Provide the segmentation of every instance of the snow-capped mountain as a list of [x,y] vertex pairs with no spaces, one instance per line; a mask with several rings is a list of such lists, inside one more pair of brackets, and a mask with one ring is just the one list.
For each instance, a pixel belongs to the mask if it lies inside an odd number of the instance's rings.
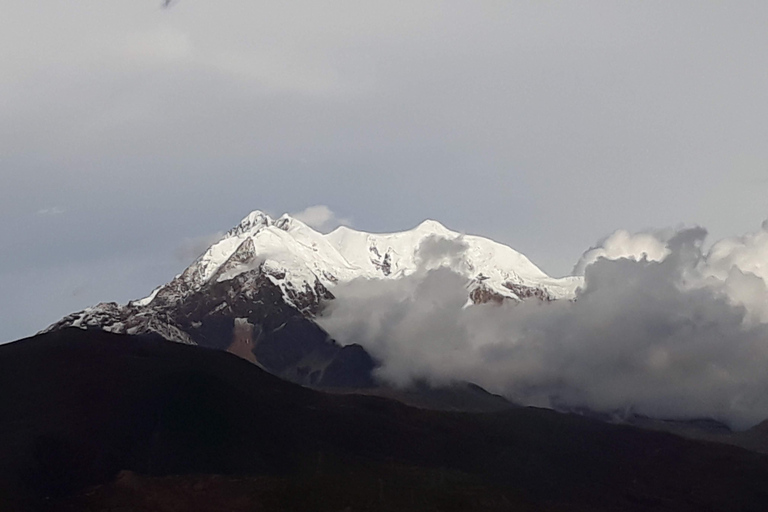
[[70,326],[131,334],[154,332],[170,340],[230,350],[292,380],[315,383],[336,384],[346,378],[338,365],[352,364],[367,368],[374,364],[359,347],[345,347],[346,355],[338,362],[342,350],[312,319],[326,301],[334,300],[334,287],[356,279],[391,280],[445,266],[467,279],[468,305],[488,302],[571,299],[582,282],[580,277],[551,278],[521,254],[507,246],[482,237],[458,234],[429,219],[410,231],[386,234],[373,234],[342,227],[328,234],[319,233],[300,221],[287,215],[274,219],[260,211],[254,211],[211,246],[185,270],[170,282],[157,288],[147,297],[122,305],[103,303],[68,316],[45,330],[50,331]]
[[[412,230],[388,234],[373,234],[342,227],[326,235],[319,233],[298,220],[286,215],[274,220],[262,212],[254,211],[212,246],[180,276],[184,290],[168,285],[159,288],[150,296],[133,304],[146,306],[162,295],[166,300],[176,294],[197,290],[209,281],[228,281],[237,275],[260,266],[274,284],[280,287],[287,302],[301,311],[311,313],[338,283],[360,278],[373,279],[396,279],[423,270],[446,266],[468,278],[468,290],[484,289],[496,297],[518,300],[533,296],[549,299],[572,298],[581,282],[580,277],[551,278],[521,254],[511,248],[482,237],[463,235],[449,230],[436,221],[427,220]],[[459,254],[422,255],[428,241],[454,241]],[[479,294],[474,302],[484,302]]]

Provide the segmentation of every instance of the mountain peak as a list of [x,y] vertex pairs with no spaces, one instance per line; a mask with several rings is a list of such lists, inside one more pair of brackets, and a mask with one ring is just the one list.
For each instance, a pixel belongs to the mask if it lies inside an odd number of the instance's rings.
[[438,221],[431,219],[426,219],[419,224],[415,229],[415,230],[427,232],[450,233],[452,232]]
[[272,225],[274,221],[269,215],[260,210],[254,210],[241,220],[239,224],[227,232],[227,236],[236,236],[241,235],[249,231],[261,229],[261,228]]
[[275,227],[284,231],[290,231],[294,229],[311,229],[312,231],[316,231],[310,227],[305,223],[286,213],[285,213],[272,223]]

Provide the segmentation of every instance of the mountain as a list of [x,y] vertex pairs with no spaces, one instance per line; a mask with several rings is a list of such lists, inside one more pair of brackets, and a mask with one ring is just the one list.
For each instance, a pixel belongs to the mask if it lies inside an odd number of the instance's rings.
[[659,419],[636,415],[625,419],[623,423],[646,429],[667,432],[686,438],[728,444],[768,455],[768,419],[746,430],[740,431],[734,431],[724,424],[715,420],[707,419],[680,420]]
[[184,271],[170,282],[157,288],[148,297],[125,304],[103,303],[70,315],[43,331],[50,332],[70,326],[126,334],[156,333],[169,340],[231,351],[288,380],[321,387],[370,388],[375,386],[371,373],[377,363],[358,345],[340,346],[312,320],[325,304],[334,299],[334,288],[357,279],[396,280],[421,271],[446,267],[466,278],[468,303],[533,300],[549,301],[572,298],[581,282],[579,277],[551,278],[517,251],[488,239],[454,232],[434,221],[425,221],[412,230],[387,234],[372,234],[341,227],[328,234],[322,234],[286,214],[275,220],[260,211],[254,211],[212,245]]
[[728,446],[687,440],[669,434],[616,425],[542,409],[521,407],[493,413],[471,414],[422,410],[379,397],[328,394],[288,383],[226,352],[168,342],[155,335],[132,336],[69,328],[0,346],[0,510],[90,511],[105,510],[167,511],[392,510],[655,511],[764,511],[768,503],[768,457]]

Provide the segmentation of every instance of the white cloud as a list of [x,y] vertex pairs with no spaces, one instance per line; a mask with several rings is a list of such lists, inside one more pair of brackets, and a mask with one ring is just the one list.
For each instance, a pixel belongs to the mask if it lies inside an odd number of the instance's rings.
[[464,255],[469,246],[462,235],[453,239],[433,234],[422,240],[417,249],[416,260],[420,268],[424,270],[441,266],[447,266],[454,269],[467,265]]
[[346,218],[338,217],[327,205],[315,205],[298,212],[291,214],[291,216],[313,228],[321,232],[325,232],[341,225],[351,225],[351,221]]
[[[713,244],[706,254],[700,254],[694,267],[686,270],[684,277],[687,287],[700,287],[721,288],[732,303],[747,308],[747,321],[768,322],[768,295],[764,292],[768,284],[768,267],[765,263],[768,252],[768,222],[763,222],[760,230],[740,236],[724,238]],[[636,261],[662,261],[671,254],[669,243],[679,235],[680,231],[667,229],[633,233],[623,230],[618,230],[584,253],[574,268],[574,274],[584,275],[586,269],[601,258],[610,260],[625,259]]]
[[[709,417],[729,422],[733,427],[746,427],[768,418],[768,319],[757,314],[768,297],[766,282],[743,264],[768,260],[768,245],[762,245],[763,232],[716,243],[708,254],[701,249],[707,233],[702,227],[666,232],[661,247],[644,236],[645,248],[665,249],[661,258],[636,258],[634,253],[615,259],[599,258],[585,267],[585,285],[575,301],[510,303],[466,308],[466,280],[445,268],[418,273],[396,281],[359,280],[334,288],[335,297],[319,321],[340,343],[360,343],[382,364],[377,373],[381,379],[401,385],[423,378],[440,384],[452,380],[469,380],[526,405],[585,407],[608,412],[631,411],[652,416],[674,418]],[[624,241],[637,239],[636,235],[620,235]],[[711,270],[723,266],[727,271],[719,275]]]
[[42,216],[57,216],[65,213],[65,210],[58,207],[47,207],[37,211],[37,215]]
[[613,259],[626,258],[637,261],[644,259],[651,261],[662,261],[669,253],[665,243],[673,233],[669,231],[645,232],[632,234],[625,230],[620,229],[608,236],[595,246],[584,253],[572,271],[574,275],[583,275],[586,267],[601,258]]

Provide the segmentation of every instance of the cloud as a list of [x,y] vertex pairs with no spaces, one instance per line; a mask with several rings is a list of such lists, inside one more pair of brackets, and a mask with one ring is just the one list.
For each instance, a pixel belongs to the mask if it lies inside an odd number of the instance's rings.
[[58,207],[48,207],[40,209],[36,212],[38,216],[57,216],[65,213],[65,210]]
[[586,267],[601,258],[614,259],[627,258],[639,261],[643,259],[654,261],[659,261],[665,258],[670,252],[665,245],[674,232],[669,231],[647,232],[632,234],[625,230],[617,230],[584,253],[573,269],[573,275],[583,275]]
[[293,213],[290,215],[311,227],[319,231],[325,232],[341,225],[351,225],[350,219],[338,217],[327,205],[317,205],[308,207],[300,212]]
[[635,257],[635,253],[613,259],[601,257],[584,267],[585,284],[574,301],[489,304],[466,308],[466,280],[444,267],[415,274],[396,281],[357,280],[334,288],[335,297],[319,321],[340,343],[361,343],[381,364],[376,376],[395,385],[406,385],[418,378],[437,383],[468,379],[523,404],[568,408],[583,407],[614,413],[630,412],[668,418],[711,417],[741,429],[768,418],[768,325],[758,313],[768,297],[765,279],[748,270],[749,264],[768,258],[768,250],[762,243],[764,232],[718,242],[707,254],[702,249],[707,232],[700,227],[647,234],[656,238],[619,235],[625,240],[645,240],[644,248],[664,249],[662,258]]
[[[759,231],[741,236],[724,238],[714,243],[706,254],[700,254],[695,267],[687,270],[685,278],[688,286],[720,286],[732,303],[746,307],[748,320],[768,322],[768,304],[762,290],[768,282],[768,268],[764,264],[768,250],[768,222],[763,221]],[[662,261],[671,254],[670,242],[679,243],[683,231],[696,238],[702,244],[707,233],[701,227],[684,231],[669,229],[630,233],[625,230],[617,230],[584,253],[574,268],[574,274],[583,275],[587,267],[602,258],[613,260],[625,258],[637,261]]]
[[418,247],[416,256],[417,262],[421,268],[433,268],[441,266],[447,266],[451,268],[456,268],[460,265],[465,265],[466,260],[463,256],[469,246],[464,240],[462,235],[457,238],[448,238],[434,234],[425,238]]

